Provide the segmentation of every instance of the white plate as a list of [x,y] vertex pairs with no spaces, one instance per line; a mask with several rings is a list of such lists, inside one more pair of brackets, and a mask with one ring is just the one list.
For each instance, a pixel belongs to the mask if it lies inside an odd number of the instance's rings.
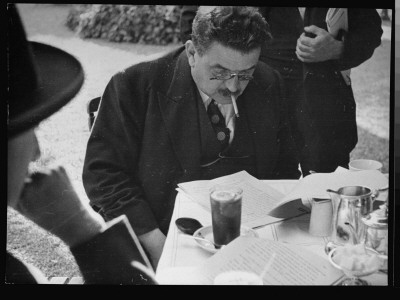
[[[192,236],[197,237],[204,238],[210,241],[214,241],[212,227],[210,224],[210,226],[206,226],[199,229]],[[195,242],[202,248],[207,251],[212,253],[216,253],[219,249],[216,249],[213,244],[209,243],[205,241],[194,239]],[[252,229],[248,227],[244,226],[241,226],[241,236],[247,236],[258,237],[258,233]]]

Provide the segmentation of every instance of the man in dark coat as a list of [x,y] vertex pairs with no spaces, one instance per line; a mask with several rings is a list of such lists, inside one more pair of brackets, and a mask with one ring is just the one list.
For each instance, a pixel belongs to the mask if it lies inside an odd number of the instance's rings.
[[[177,183],[203,179],[210,179],[244,170],[260,179],[299,178],[300,174],[294,152],[294,145],[289,129],[279,73],[258,60],[262,44],[269,39],[268,29],[260,14],[254,8],[236,7],[205,7],[197,15],[194,22],[194,36],[185,45],[157,60],[138,64],[115,75],[105,89],[87,147],[83,173],[83,183],[91,203],[99,208],[105,219],[112,219],[122,214],[126,215],[151,258],[154,268],[158,262],[168,229],[175,202]],[[221,119],[225,130],[216,135],[207,112],[212,105],[218,106],[223,116],[212,116],[211,120]],[[235,116],[235,108],[231,98],[236,97],[239,117]]]
[[[326,19],[329,8],[289,7],[259,7],[260,12],[269,24],[273,38],[268,43],[262,50],[260,60],[266,63],[280,72],[284,80],[292,133],[296,143],[299,161],[303,175],[306,176],[310,171],[323,172],[332,172],[339,166],[347,168],[351,152],[355,147],[357,143],[356,106],[349,76],[343,76],[342,71],[356,67],[370,58],[381,42],[382,30],[380,17],[375,9],[369,9],[347,8],[348,29],[333,37],[328,32]],[[183,6],[181,12],[181,37],[183,43],[190,38],[192,22],[197,6]]]

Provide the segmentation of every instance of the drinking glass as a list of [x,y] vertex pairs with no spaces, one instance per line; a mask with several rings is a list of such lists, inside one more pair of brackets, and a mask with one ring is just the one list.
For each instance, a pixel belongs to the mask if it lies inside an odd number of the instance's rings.
[[216,247],[220,248],[221,246],[226,245],[236,238],[240,236],[241,226],[242,196],[243,191],[238,187],[218,185],[210,189],[210,198],[212,218],[212,224],[214,240]]

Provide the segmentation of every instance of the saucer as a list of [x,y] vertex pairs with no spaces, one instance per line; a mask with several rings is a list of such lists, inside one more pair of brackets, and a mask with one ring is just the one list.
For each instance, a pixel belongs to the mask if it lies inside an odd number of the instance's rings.
[[[209,226],[205,226],[197,230],[193,235],[193,236],[202,238],[206,239],[210,241],[214,241],[213,234],[212,226],[211,225]],[[202,248],[207,251],[211,253],[216,253],[216,252],[221,249],[216,249],[212,243],[211,242],[209,243],[205,241],[195,239],[194,241]],[[248,227],[244,226],[241,226],[241,236],[247,236],[258,237],[258,233],[252,229]]]

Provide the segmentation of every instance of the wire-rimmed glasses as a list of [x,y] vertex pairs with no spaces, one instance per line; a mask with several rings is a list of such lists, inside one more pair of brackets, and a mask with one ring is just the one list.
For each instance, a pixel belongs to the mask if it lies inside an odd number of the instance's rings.
[[239,81],[249,81],[253,79],[254,77],[251,75],[247,74],[233,73],[235,72],[226,71],[209,78],[211,80],[218,80],[225,81],[237,76]]

